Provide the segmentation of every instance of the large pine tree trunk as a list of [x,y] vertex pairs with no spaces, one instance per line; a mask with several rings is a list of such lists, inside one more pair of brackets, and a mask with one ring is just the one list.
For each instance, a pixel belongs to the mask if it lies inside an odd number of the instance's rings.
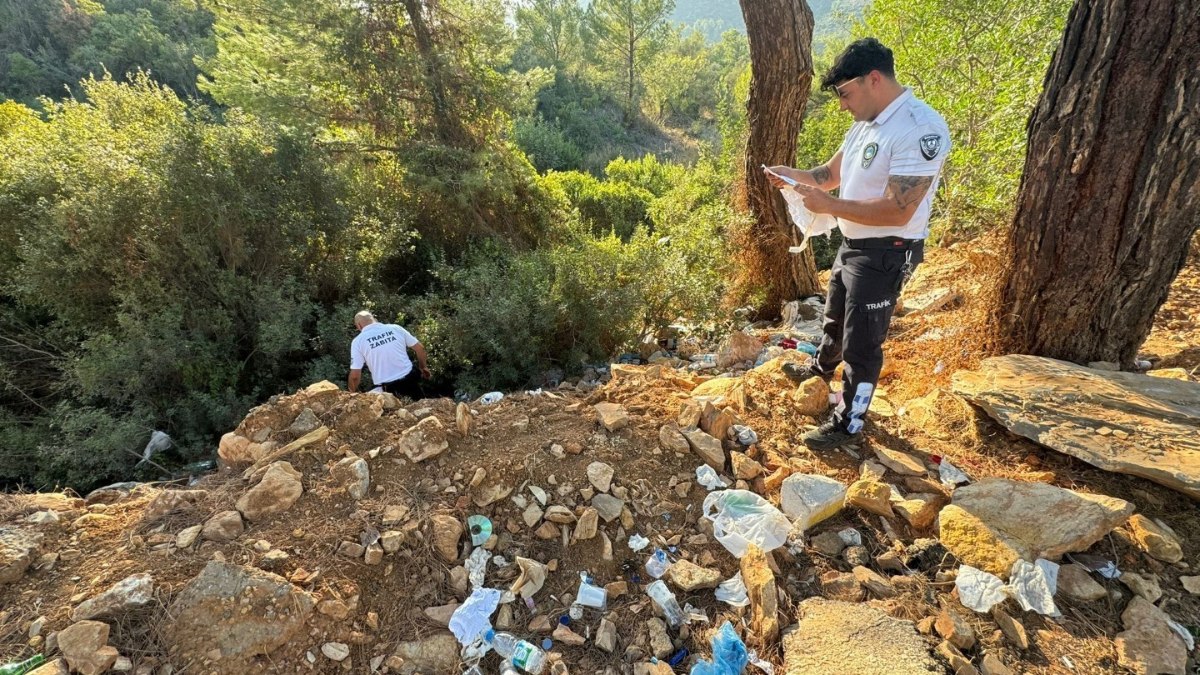
[[768,184],[759,165],[794,164],[796,143],[809,93],[813,74],[811,54],[813,16],[805,0],[741,0],[749,43],[752,73],[748,105],[749,129],[745,154],[744,198],[754,220],[739,253],[746,280],[767,291],[762,310],[778,312],[782,302],[821,292],[811,248],[800,255],[788,254],[788,246],[801,243],[798,232],[788,219],[785,203],[777,190]]
[[1187,255],[1189,239],[1200,224],[1200,30],[1200,0],[1077,0],[1069,15],[1067,28],[1045,79],[1045,89],[1029,123],[1028,150],[1010,241],[1011,257],[996,310],[998,347],[1004,352],[1034,354],[1078,362],[1105,360],[1130,366]]

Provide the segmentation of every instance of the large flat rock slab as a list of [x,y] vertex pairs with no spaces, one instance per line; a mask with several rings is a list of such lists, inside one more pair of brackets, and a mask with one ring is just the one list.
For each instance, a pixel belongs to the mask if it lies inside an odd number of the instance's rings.
[[1023,355],[1011,355],[985,359],[977,371],[960,371],[953,376],[952,390],[981,408],[1010,431],[1105,470],[1142,477],[1200,500],[1200,384],[1130,373],[1095,370],[1062,361]]
[[852,673],[856,675],[926,675],[945,672],[932,657],[924,640],[917,632],[912,622],[892,618],[882,611],[865,604],[833,601],[815,597],[803,601],[799,607],[798,627],[784,638],[785,675],[827,675],[831,673]]

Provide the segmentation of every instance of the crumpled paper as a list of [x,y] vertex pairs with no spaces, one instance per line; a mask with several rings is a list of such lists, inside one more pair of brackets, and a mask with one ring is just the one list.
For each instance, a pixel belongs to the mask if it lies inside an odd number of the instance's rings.
[[1008,585],[994,575],[967,565],[960,566],[955,584],[962,604],[976,612],[987,613],[995,605],[1010,597],[1016,600],[1025,611],[1034,611],[1047,616],[1056,617],[1060,615],[1052,599],[1056,589],[1058,565],[1048,560],[1039,559],[1033,563],[1018,559],[1013,565]]
[[509,590],[515,594],[520,594],[522,598],[528,599],[533,597],[543,587],[549,570],[546,565],[537,561],[517,556],[515,560],[521,572]]

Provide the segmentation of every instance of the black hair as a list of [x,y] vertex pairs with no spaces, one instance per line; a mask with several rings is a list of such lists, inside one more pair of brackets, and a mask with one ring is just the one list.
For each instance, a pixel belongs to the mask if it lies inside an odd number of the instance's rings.
[[893,52],[873,36],[854,41],[838,56],[833,65],[824,75],[821,82],[821,89],[831,90],[834,86],[875,71],[894,79],[895,75]]

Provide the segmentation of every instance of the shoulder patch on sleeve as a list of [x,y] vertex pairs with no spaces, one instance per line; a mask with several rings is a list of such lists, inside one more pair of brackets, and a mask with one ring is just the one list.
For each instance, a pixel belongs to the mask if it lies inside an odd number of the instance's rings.
[[932,160],[941,152],[942,140],[940,134],[926,134],[920,138],[919,142],[922,155],[926,160]]

